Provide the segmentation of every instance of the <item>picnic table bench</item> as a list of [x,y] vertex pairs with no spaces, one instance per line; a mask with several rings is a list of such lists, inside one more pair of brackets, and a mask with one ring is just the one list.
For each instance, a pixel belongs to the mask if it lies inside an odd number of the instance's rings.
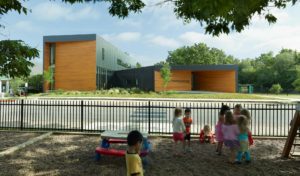
[[[127,136],[129,132],[130,131],[105,131],[105,132],[101,134],[102,142],[101,140],[101,145],[97,147],[95,151],[96,155],[96,160],[100,160],[102,154],[103,155],[107,155],[121,157],[125,156],[126,152],[126,150],[121,150],[110,148],[110,144],[126,144],[127,142]],[[140,154],[141,157],[146,157],[150,150],[150,144],[148,141],[148,133],[142,132],[143,138],[143,145],[142,150]]]

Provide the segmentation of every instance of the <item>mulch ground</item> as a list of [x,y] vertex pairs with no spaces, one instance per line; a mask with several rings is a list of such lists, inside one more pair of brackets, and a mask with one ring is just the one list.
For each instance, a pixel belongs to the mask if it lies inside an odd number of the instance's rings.
[[[215,153],[215,146],[208,144],[200,144],[196,139],[192,143],[192,148],[193,152],[189,153],[182,157],[173,157],[172,152],[173,144],[171,138],[162,138],[156,137],[150,139],[153,146],[153,150],[148,157],[148,164],[145,170],[145,176],[179,176],[218,175],[225,176],[240,175],[238,176],[247,175],[251,176],[260,175],[268,175],[272,176],[281,175],[300,175],[300,159],[295,159],[283,160],[279,158],[284,144],[284,140],[255,140],[255,146],[251,147],[252,164],[232,165],[227,163],[229,151],[224,148],[224,155],[218,157]],[[0,175],[10,176],[33,175],[54,175],[67,176],[71,175],[82,176],[126,176],[126,171],[125,158],[121,158],[105,156],[98,162],[94,160],[95,155],[94,151],[97,145],[99,145],[100,137],[96,136],[76,135],[52,135],[44,140],[36,143],[11,155],[0,158]]]
[[38,136],[42,134],[43,133],[29,133],[23,132],[25,133],[17,132],[1,131],[0,134],[0,152],[5,150],[9,148],[23,143],[30,139]]

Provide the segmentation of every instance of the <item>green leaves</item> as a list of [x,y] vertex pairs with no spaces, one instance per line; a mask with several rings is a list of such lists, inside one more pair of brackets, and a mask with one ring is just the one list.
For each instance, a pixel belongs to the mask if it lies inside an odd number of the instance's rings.
[[272,93],[278,94],[281,93],[283,89],[282,88],[280,84],[273,84],[271,88],[268,90]]
[[270,53],[262,54],[259,58],[251,59],[241,60],[239,64],[239,83],[244,84],[254,84],[256,91],[264,92],[268,91],[275,84],[279,84],[282,89],[287,92],[290,92],[295,88],[299,86],[293,84],[296,80],[300,78],[300,64],[297,62],[299,54],[295,51],[286,49],[282,49],[278,54],[274,56],[270,51]]
[[[180,18],[187,22],[195,20],[205,25],[206,34],[207,33],[217,36],[222,33],[228,34],[233,31],[241,32],[245,27],[249,26],[251,19],[255,14],[264,15],[266,20],[270,23],[275,23],[277,19],[273,14],[269,13],[269,11],[271,8],[285,8],[291,0],[241,0],[183,0],[178,0],[174,2],[175,6],[174,13]],[[292,0],[292,6],[298,1],[296,0]]]
[[226,64],[233,64],[235,59],[231,56],[227,56],[223,51],[216,48],[209,48],[206,44],[202,43],[201,43],[190,46],[186,46],[182,47],[170,52],[168,57],[166,61],[170,63],[170,65],[189,65],[198,64],[207,65]]
[[44,81],[48,84],[53,84],[54,82],[54,68],[53,66],[49,66],[48,70],[45,70],[43,73],[43,77]]
[[95,3],[100,2],[106,2],[111,4],[108,10],[109,10],[109,12],[112,16],[116,16],[120,18],[124,18],[128,16],[130,12],[138,13],[142,11],[141,10],[145,5],[142,0],[61,0],[64,2],[73,4],[76,3],[80,3],[91,2]]
[[[0,15],[3,15],[9,12],[10,11],[16,11],[20,14],[22,13],[27,14],[28,10],[26,7],[22,6],[21,2],[22,0],[1,0],[0,3]],[[26,0],[23,0],[24,1]]]
[[35,65],[29,61],[39,56],[39,52],[38,50],[27,45],[22,41],[20,40],[3,40],[1,41],[0,42],[0,75],[6,76],[14,78],[15,77],[29,77],[31,70],[29,69]]
[[165,89],[167,85],[171,79],[171,70],[170,66],[168,62],[166,62],[166,64],[165,62],[160,70],[160,73],[163,80],[163,86]]

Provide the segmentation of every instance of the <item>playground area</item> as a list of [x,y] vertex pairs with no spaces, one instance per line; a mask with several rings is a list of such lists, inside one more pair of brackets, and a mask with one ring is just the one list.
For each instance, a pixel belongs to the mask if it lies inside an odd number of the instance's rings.
[[[295,158],[284,160],[280,158],[283,148],[285,139],[267,140],[260,140],[256,139],[253,147],[251,147],[251,155],[253,159],[251,164],[233,165],[227,163],[229,152],[225,147],[223,156],[217,156],[215,153],[215,145],[211,144],[199,144],[198,138],[194,138],[192,142],[192,153],[188,153],[182,157],[174,157],[172,154],[172,142],[171,138],[165,137],[156,137],[150,136],[149,139],[152,145],[152,150],[147,158],[148,163],[145,169],[145,176],[160,176],[171,175],[178,176],[185,175],[189,176],[206,175],[272,175],[300,175],[300,158]],[[100,161],[95,161],[95,149],[99,144],[101,137],[97,135],[62,135],[54,134],[42,140],[17,151],[11,154],[0,157],[1,175],[9,176],[30,175],[87,175],[91,176],[95,175],[106,176],[126,176],[126,171],[125,159],[123,157],[103,156]],[[21,133],[8,132],[0,131],[1,141],[5,141],[18,138]],[[35,136],[28,137],[30,135],[42,135],[39,133],[23,133],[29,138],[34,138]],[[113,147],[125,149],[126,145],[118,145]],[[1,145],[0,151],[2,151],[4,145]],[[21,139],[20,143],[25,142]]]

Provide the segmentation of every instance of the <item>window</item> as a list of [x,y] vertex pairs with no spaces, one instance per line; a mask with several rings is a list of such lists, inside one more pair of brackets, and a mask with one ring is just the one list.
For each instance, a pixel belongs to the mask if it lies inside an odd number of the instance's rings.
[[50,44],[50,65],[55,65],[55,44]]
[[125,68],[131,68],[131,65],[124,62],[120,59],[117,59],[117,64]]
[[49,63],[50,67],[50,72],[52,76],[51,76],[53,80],[52,83],[49,84],[49,86],[50,90],[54,90],[55,88],[55,45],[56,44],[52,43],[49,45],[50,49],[49,47],[50,53]]
[[105,58],[105,50],[106,49],[102,48],[102,60],[106,59]]

